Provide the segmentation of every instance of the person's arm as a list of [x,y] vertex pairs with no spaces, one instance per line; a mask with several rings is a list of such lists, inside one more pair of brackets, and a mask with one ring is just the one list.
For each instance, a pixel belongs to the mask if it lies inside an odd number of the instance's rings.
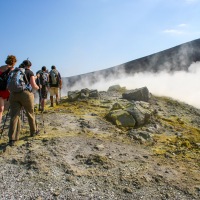
[[39,88],[40,87],[36,84],[35,79],[35,78],[36,77],[32,76],[30,78],[30,83],[33,89],[38,90]]
[[61,90],[62,87],[62,79],[60,79],[60,83],[59,84]]
[[49,88],[51,84],[51,77],[50,72],[48,73],[49,77],[48,75],[49,79],[48,78],[49,86],[48,84]]

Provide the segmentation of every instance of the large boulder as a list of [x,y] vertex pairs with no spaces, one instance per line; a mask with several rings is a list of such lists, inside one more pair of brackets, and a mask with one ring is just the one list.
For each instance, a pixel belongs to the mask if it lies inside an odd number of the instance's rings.
[[71,101],[76,101],[80,96],[80,91],[76,90],[77,91],[68,91],[68,99]]
[[150,110],[150,105],[149,103],[140,101],[141,102],[136,102],[128,105],[130,106],[126,107],[126,111],[131,115],[132,115],[136,122],[136,126],[140,126],[144,125],[148,123],[151,115],[152,113],[151,108]]
[[116,125],[122,127],[134,127],[135,125],[135,120],[127,111],[121,110],[113,110],[109,112],[106,117],[108,120],[112,122]]
[[85,99],[83,98],[88,98],[89,96],[90,90],[87,88],[83,89],[81,89],[80,94],[80,98]]
[[126,87],[122,87],[119,85],[113,85],[109,87],[107,91],[110,92],[122,92],[126,91]]
[[68,99],[71,101],[75,101],[79,99],[95,98],[98,98],[99,96],[99,94],[97,90],[90,90],[87,88],[83,89],[82,88],[79,92],[79,90],[71,91],[68,92]]
[[97,90],[90,90],[89,95],[89,97],[94,98],[98,98],[99,96],[99,94]]
[[148,102],[150,98],[150,94],[147,87],[143,87],[138,89],[132,90],[130,90],[123,93],[122,96],[124,99],[138,101],[143,101]]

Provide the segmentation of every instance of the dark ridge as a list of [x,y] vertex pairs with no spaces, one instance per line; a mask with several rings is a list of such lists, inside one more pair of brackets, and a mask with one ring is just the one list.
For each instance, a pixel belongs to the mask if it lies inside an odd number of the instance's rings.
[[100,79],[104,78],[105,80],[109,78],[116,78],[120,76],[122,72],[129,76],[135,73],[140,72],[154,72],[154,73],[165,70],[169,72],[173,72],[182,70],[187,71],[189,67],[193,62],[200,61],[200,38],[195,40],[191,41],[171,48],[151,55],[147,56],[116,66],[102,70],[97,71],[79,75],[64,78],[64,82],[65,82],[67,87],[70,87],[77,83],[81,80],[86,80],[92,84],[99,81]]

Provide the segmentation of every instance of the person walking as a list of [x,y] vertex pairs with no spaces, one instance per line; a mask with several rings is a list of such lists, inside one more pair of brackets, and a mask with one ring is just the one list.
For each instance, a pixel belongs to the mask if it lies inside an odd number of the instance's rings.
[[[1,125],[2,117],[3,113],[5,104],[5,100],[8,100],[10,93],[7,89],[7,80],[5,84],[1,83],[0,94],[0,123]],[[2,73],[6,73],[9,74],[14,68],[15,63],[16,65],[17,60],[15,56],[13,55],[8,55],[6,60],[5,63],[6,65],[1,66],[0,69],[0,75],[2,75]]]
[[51,105],[49,106],[53,107],[54,106],[53,101],[53,97],[55,94],[56,98],[56,105],[58,105],[58,101],[59,97],[58,98],[59,91],[59,87],[61,91],[62,85],[62,81],[60,73],[57,71],[55,66],[54,65],[51,67],[51,71],[49,73],[49,79],[50,93],[50,97]]
[[47,98],[48,91],[49,81],[49,75],[45,66],[43,66],[40,71],[39,71],[36,73],[37,77],[36,82],[39,87],[39,110],[43,112],[44,110],[45,103]]
[[[27,86],[25,89],[20,92],[14,92],[10,90],[10,98],[9,98],[11,114],[10,125],[8,134],[9,140],[9,145],[12,146],[14,145],[15,141],[19,139],[19,133],[15,130],[17,130],[17,123],[20,118],[20,111],[22,107],[23,107],[26,112],[30,129],[30,136],[34,136],[38,134],[40,130],[37,130],[35,119],[34,108],[34,95],[32,91],[32,89],[38,90],[39,88],[36,83],[35,80],[34,74],[30,69],[30,68],[32,64],[29,60],[24,60],[20,67],[25,69],[25,71],[23,75],[23,80],[26,84]],[[12,76],[13,71],[10,76]],[[9,82],[8,84],[8,89],[9,87]],[[32,87],[27,87],[29,86],[31,86]]]

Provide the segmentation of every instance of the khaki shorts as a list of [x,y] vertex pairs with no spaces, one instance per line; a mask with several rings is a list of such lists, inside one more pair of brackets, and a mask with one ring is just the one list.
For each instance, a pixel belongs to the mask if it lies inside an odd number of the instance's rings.
[[50,87],[49,93],[50,91],[50,96],[58,95],[59,93],[59,88],[57,87]]

